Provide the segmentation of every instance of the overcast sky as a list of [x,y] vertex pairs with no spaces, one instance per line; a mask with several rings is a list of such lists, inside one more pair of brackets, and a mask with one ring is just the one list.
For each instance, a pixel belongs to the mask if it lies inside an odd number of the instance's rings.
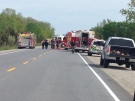
[[31,17],[39,21],[49,22],[51,25],[51,26],[55,28],[55,34],[65,34],[70,31],[83,30],[88,30],[91,28],[96,26],[96,25],[104,20],[108,19],[112,21],[123,21],[125,20],[125,16],[123,16],[120,12],[121,9],[123,8],[127,9],[128,8],[127,4],[130,3],[130,0],[0,0],[0,14],[4,9],[9,8],[13,9],[17,12],[15,13],[21,13],[23,17]]

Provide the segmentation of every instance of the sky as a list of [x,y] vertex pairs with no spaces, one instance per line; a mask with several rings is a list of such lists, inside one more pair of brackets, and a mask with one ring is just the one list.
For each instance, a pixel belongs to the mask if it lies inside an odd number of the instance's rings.
[[21,13],[23,17],[31,17],[36,20],[41,21],[47,22],[51,24],[51,27],[55,28],[55,34],[58,35],[66,34],[67,32],[79,30],[89,30],[93,27],[95,27],[104,20],[110,19],[109,20],[118,22],[127,20],[126,19],[126,17],[121,14],[120,11],[122,9],[128,9],[128,5],[126,4],[130,3],[131,0],[0,0],[0,13],[7,8],[10,8],[15,10],[17,14],[20,13]]

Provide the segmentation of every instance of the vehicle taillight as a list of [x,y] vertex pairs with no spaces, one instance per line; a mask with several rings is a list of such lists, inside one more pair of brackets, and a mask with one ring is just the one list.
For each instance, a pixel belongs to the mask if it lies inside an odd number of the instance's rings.
[[19,46],[21,46],[21,42],[19,42]]
[[109,53],[110,51],[110,46],[107,46],[106,48],[106,52]]

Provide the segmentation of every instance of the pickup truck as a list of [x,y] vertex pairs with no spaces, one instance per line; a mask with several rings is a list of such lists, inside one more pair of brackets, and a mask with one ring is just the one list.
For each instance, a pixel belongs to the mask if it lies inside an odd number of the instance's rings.
[[131,69],[134,70],[135,70],[135,45],[134,40],[130,38],[118,37],[109,37],[104,45],[103,49],[101,53],[100,62],[100,66],[101,64],[104,68],[108,68],[110,62],[111,63],[117,63],[119,65],[123,65],[124,63],[126,68],[130,68],[131,65]]

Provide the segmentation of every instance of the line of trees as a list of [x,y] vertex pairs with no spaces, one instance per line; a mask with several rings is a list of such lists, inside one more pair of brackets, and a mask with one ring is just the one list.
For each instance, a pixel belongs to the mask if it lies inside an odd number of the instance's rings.
[[97,25],[97,26],[90,29],[90,30],[94,30],[96,33],[96,38],[102,39],[106,39],[105,40],[109,37],[113,36],[122,37],[126,37],[131,38],[135,40],[135,0],[131,0],[130,4],[129,2],[128,5],[129,8],[128,9],[124,9],[120,10],[120,13],[125,16],[126,16],[126,20],[122,22],[117,22],[109,20],[110,19],[104,20],[98,24]]
[[[11,46],[15,44],[17,39],[16,40],[17,36],[18,33],[29,32],[35,33],[37,37],[37,42],[41,42],[42,39],[51,38],[54,34],[55,29],[52,27],[50,23],[36,20],[30,17],[24,18],[21,13],[18,13],[18,15],[14,9],[7,8],[5,9],[4,9],[0,15],[0,46],[3,45],[9,45]],[[103,39],[105,39],[105,41],[108,37],[113,36],[127,37],[131,38],[135,40],[135,0],[131,0],[131,2],[127,4],[129,8],[128,9],[124,9],[120,10],[120,12],[121,14],[126,16],[126,20],[122,22],[117,22],[109,20],[110,19],[104,20],[98,24],[97,25],[97,26],[90,29],[90,30],[94,30],[96,33],[96,38]]]
[[17,14],[15,10],[9,8],[5,8],[7,9],[4,9],[0,15],[0,46],[3,45],[11,45],[9,46],[15,45],[17,36],[18,33],[29,32],[35,33],[37,37],[37,42],[41,42],[42,39],[51,38],[54,34],[55,29],[52,27],[50,23],[36,20],[30,17],[24,18],[26,17],[23,17],[21,13],[19,13]]

